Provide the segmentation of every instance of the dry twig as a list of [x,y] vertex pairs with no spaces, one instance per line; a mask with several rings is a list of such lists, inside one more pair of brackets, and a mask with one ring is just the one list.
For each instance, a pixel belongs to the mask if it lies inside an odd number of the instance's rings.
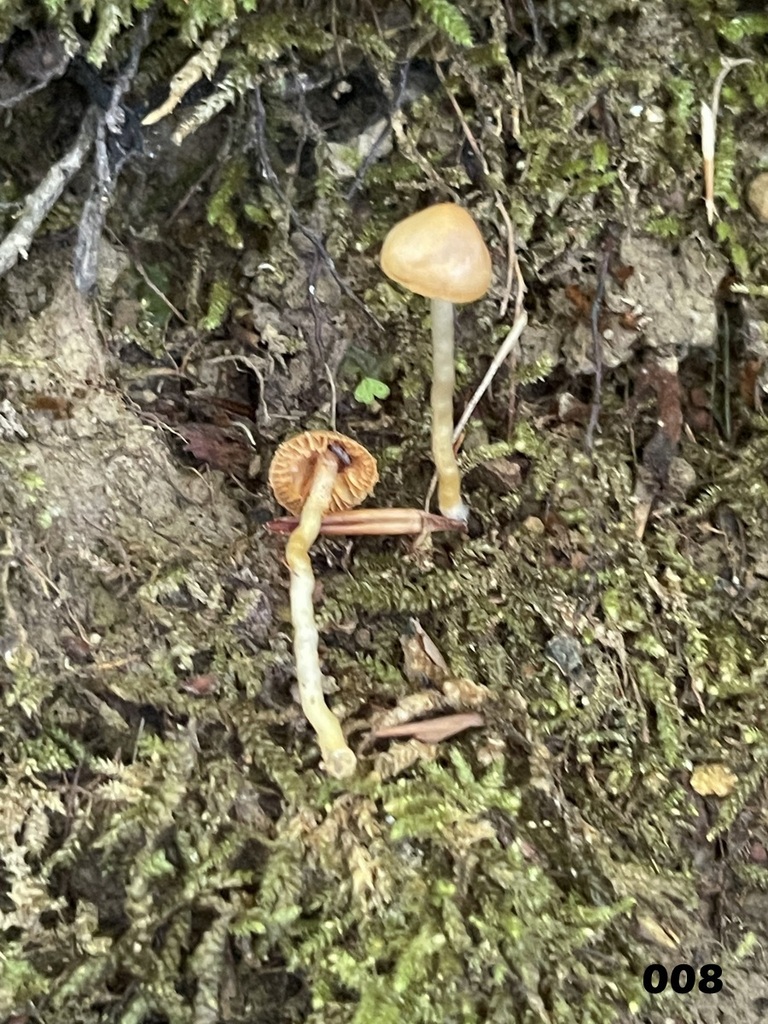
[[725,79],[732,69],[740,65],[752,63],[750,58],[733,59],[721,57],[722,67],[714,83],[711,106],[701,101],[701,143],[704,171],[704,181],[705,203],[708,225],[712,225],[717,215],[714,200],[714,166],[716,147],[716,129],[721,91]]
[[[514,231],[510,218],[497,190],[492,188],[496,208],[504,222],[507,238],[507,268],[504,292],[500,306],[500,318],[504,317],[512,293],[513,279],[517,278],[516,317],[519,313],[525,289],[524,283],[519,268],[515,250]],[[468,143],[483,170],[487,180],[490,176],[490,170],[483,154],[470,128],[465,119],[458,103],[449,89],[443,72],[439,65],[435,62],[435,71],[453,108]]]
[[129,59],[112,89],[108,107],[98,112],[95,146],[95,178],[92,182],[81,214],[74,254],[74,279],[78,291],[86,295],[91,293],[97,282],[100,248],[106,220],[121,169],[141,141],[139,130],[132,132],[127,126],[127,113],[122,101],[137,73],[140,57],[148,42],[150,25],[154,15],[152,11],[145,11],[135,31]]
[[86,114],[75,142],[69,151],[55,164],[51,167],[45,177],[35,190],[27,196],[22,214],[0,244],[0,277],[14,267],[19,257],[27,260],[29,248],[40,226],[62,194],[66,186],[83,164],[87,155],[93,144],[96,130],[94,110],[89,110]]
[[606,239],[602,258],[598,272],[596,290],[591,309],[591,327],[593,342],[593,359],[595,367],[595,374],[593,394],[589,421],[585,437],[585,447],[588,453],[592,451],[594,434],[598,423],[600,411],[603,367],[602,356],[602,337],[599,325],[600,316],[602,311],[611,247],[610,243]]

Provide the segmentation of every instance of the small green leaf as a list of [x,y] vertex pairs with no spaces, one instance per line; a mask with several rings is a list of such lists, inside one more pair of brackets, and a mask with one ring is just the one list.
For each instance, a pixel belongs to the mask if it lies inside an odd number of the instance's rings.
[[371,405],[375,400],[382,399],[386,399],[390,393],[390,388],[383,382],[377,379],[369,377],[364,377],[357,386],[354,392],[354,399],[364,405]]

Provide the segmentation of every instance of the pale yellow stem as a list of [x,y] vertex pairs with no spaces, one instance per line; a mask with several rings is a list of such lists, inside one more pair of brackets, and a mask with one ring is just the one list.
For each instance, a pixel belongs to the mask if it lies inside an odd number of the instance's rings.
[[290,571],[290,601],[294,634],[294,651],[301,706],[317,735],[326,771],[335,778],[346,778],[355,773],[356,759],[343,734],[339,721],[325,703],[318,649],[319,638],[313,608],[314,577],[308,552],[319,534],[323,513],[328,509],[339,467],[337,457],[328,450],[318,458],[310,491],[302,510],[298,527],[291,534],[286,550],[286,558]]
[[454,351],[454,308],[452,303],[441,299],[431,299],[431,319],[433,350],[433,375],[431,395],[432,419],[432,453],[438,477],[438,505],[443,516],[466,522],[469,508],[462,502],[460,473],[453,447],[453,397],[455,382]]

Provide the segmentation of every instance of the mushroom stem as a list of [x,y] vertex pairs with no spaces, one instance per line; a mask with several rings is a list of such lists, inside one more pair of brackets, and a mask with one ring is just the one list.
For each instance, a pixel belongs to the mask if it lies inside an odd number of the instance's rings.
[[336,778],[347,778],[355,772],[356,758],[346,741],[338,719],[325,703],[318,649],[319,638],[313,608],[314,577],[308,551],[319,534],[323,515],[330,505],[335,481],[339,470],[339,462],[333,451],[328,450],[318,456],[309,493],[302,509],[298,526],[291,535],[286,548],[286,559],[290,572],[290,601],[294,634],[294,649],[301,706],[306,717],[316,732],[327,773]]
[[437,298],[431,298],[431,321],[433,348],[433,377],[431,393],[432,423],[432,452],[438,478],[438,505],[443,516],[466,522],[468,517],[468,507],[462,502],[460,473],[453,447],[453,397],[455,381],[454,352],[454,307],[452,302]]

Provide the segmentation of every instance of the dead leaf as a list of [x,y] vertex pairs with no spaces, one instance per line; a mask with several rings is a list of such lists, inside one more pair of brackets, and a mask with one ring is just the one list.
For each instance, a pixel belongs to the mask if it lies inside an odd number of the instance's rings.
[[442,686],[442,691],[452,708],[460,708],[464,706],[476,707],[484,703],[490,695],[490,690],[485,686],[476,683],[472,680],[465,677],[454,677],[445,680]]
[[432,761],[436,759],[438,747],[431,745],[423,744],[416,740],[410,740],[404,743],[396,743],[391,745],[389,749],[376,755],[374,759],[374,772],[383,780],[393,778],[407,770],[419,761]]
[[207,696],[213,693],[218,687],[218,680],[215,674],[202,674],[191,677],[181,684],[182,688],[194,696],[201,697]]
[[759,407],[757,399],[760,390],[759,377],[763,367],[763,360],[753,358],[745,361],[741,369],[739,380],[739,389],[743,402],[748,409],[755,409]]
[[447,703],[443,694],[433,690],[424,690],[414,693],[408,694],[399,699],[395,707],[373,715],[371,726],[371,735],[375,736],[379,730],[413,721],[414,719],[432,712],[444,710]]
[[588,423],[590,414],[590,406],[586,403],[582,402],[569,392],[565,392],[559,396],[557,409],[559,419],[565,423],[575,423],[581,425],[585,425]]
[[654,919],[647,915],[642,914],[638,914],[637,920],[641,937],[656,943],[661,946],[672,951],[679,949],[680,943],[679,937],[660,924]]
[[593,290],[584,290],[578,285],[573,283],[566,286],[565,291],[566,297],[578,315],[586,320],[590,317],[594,301],[595,295]]
[[50,395],[35,393],[27,403],[31,408],[37,411],[43,411],[52,413],[52,418],[56,420],[68,419],[72,418],[73,412],[73,403],[70,398],[63,396]]
[[469,728],[478,727],[484,725],[484,718],[478,713],[472,712],[441,716],[430,720],[413,721],[381,728],[374,731],[375,738],[412,737],[424,743],[438,743]]
[[414,632],[410,635],[404,635],[400,639],[404,654],[404,672],[409,682],[423,685],[425,681],[438,685],[443,681],[449,670],[447,665],[438,648],[417,620],[412,618],[410,624]]
[[615,281],[623,288],[627,281],[634,273],[634,266],[622,264],[611,268],[610,272]]
[[477,465],[472,472],[473,477],[486,488],[496,495],[506,495],[518,489],[521,485],[523,477],[523,470],[520,463],[509,458],[495,458],[486,460]]
[[417,634],[420,638],[423,644],[425,652],[436,665],[447,672],[448,666],[438,648],[420,624],[417,619],[412,619],[411,624]]

